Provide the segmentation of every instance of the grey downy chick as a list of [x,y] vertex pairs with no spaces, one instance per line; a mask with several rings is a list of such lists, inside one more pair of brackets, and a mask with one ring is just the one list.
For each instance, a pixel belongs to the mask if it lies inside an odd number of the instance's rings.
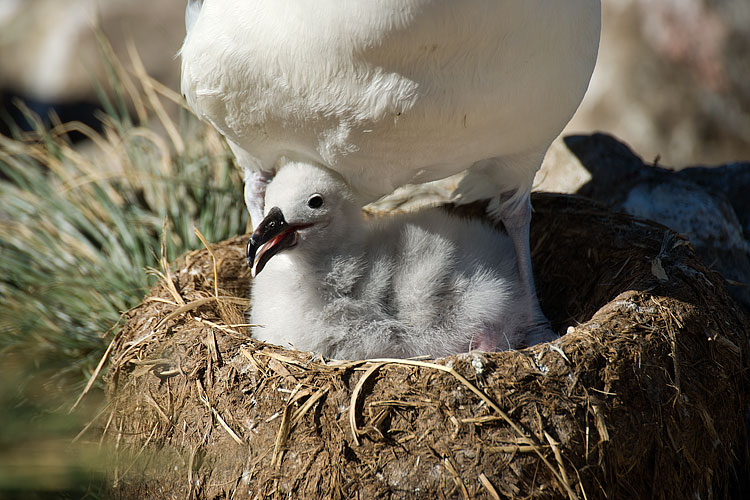
[[265,342],[317,353],[336,359],[361,359],[383,357],[444,356],[476,349],[487,351],[512,349],[526,342],[526,333],[545,318],[532,318],[525,314],[528,297],[522,296],[513,244],[507,236],[480,221],[456,217],[438,208],[380,218],[366,218],[361,211],[362,203],[337,172],[303,163],[289,163],[282,167],[267,189],[265,217],[248,242],[248,264],[255,265],[250,318],[254,337]]

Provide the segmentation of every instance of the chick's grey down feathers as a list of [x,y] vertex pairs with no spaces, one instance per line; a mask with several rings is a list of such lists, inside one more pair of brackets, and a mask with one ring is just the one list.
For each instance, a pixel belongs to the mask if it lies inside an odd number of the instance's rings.
[[[364,218],[359,202],[340,176],[325,169],[297,163],[284,166],[268,187],[266,213],[279,210],[289,226],[303,227],[296,233],[296,244],[272,256],[253,281],[250,320],[255,325],[253,335],[260,340],[340,359],[360,359],[378,357],[443,356],[475,349],[490,350],[515,348],[526,341],[526,336],[543,318],[529,317],[524,306],[528,298],[519,293],[518,277],[513,246],[508,237],[480,221],[458,218],[438,208],[380,218]],[[315,194],[323,196],[323,207],[311,209],[306,202]]]

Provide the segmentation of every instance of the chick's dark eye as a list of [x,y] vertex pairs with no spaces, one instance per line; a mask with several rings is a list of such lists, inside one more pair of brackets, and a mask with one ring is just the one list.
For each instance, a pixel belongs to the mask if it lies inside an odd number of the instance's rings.
[[308,199],[307,203],[308,207],[313,208],[311,209],[316,209],[320,208],[323,204],[323,197],[319,194],[314,194]]

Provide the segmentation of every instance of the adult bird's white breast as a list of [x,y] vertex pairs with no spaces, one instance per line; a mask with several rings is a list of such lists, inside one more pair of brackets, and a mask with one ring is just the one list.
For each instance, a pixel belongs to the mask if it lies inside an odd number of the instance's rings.
[[507,166],[500,190],[528,190],[542,154],[574,113],[585,91],[595,60],[598,43],[600,7],[599,0],[320,0],[206,0],[183,45],[182,89],[193,109],[227,137],[243,168],[273,172],[280,157],[326,165],[342,174],[349,184],[370,200],[385,194],[402,184],[444,178],[489,158]]

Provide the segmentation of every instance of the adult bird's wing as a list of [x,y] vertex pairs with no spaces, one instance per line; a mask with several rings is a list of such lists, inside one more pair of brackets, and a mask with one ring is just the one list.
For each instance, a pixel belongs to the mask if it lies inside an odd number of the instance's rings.
[[200,12],[201,8],[203,4],[203,0],[188,0],[188,3],[186,7],[185,18],[186,31],[189,32],[195,23]]

